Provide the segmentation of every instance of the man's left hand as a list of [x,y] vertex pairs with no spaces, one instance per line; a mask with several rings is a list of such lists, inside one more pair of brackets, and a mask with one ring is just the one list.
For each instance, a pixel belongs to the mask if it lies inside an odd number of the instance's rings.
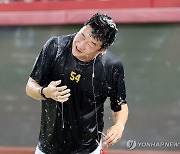
[[105,143],[106,142],[108,146],[112,146],[114,144],[119,140],[121,139],[124,128],[125,127],[117,124],[113,125],[109,130],[108,128],[107,133],[105,137],[104,138]]

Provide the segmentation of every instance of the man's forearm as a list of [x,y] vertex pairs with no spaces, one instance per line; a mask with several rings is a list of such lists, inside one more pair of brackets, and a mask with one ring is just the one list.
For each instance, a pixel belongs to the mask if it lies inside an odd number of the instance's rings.
[[107,133],[104,138],[105,142],[109,145],[107,146],[110,146],[114,144],[119,140],[121,139],[123,131],[124,131],[124,128],[128,118],[128,105],[126,104],[124,104],[120,107],[122,107],[121,111],[117,112],[113,112],[113,119],[115,123],[112,127],[107,130]]
[[27,95],[37,100],[42,100],[42,98],[40,94],[40,89],[42,88],[36,81],[31,78],[29,78],[29,79],[26,86],[26,91]]
[[117,125],[123,129],[124,129],[126,123],[128,118],[128,105],[126,104],[124,104],[120,107],[122,107],[121,111],[115,112],[113,112],[113,119],[116,125]]

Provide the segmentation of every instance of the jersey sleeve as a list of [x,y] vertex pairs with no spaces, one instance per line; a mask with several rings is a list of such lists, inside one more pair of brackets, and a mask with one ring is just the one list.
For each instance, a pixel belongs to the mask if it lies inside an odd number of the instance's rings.
[[119,61],[118,64],[117,62],[113,68],[112,79],[111,93],[110,97],[111,105],[111,109],[115,112],[117,112],[121,110],[121,106],[122,104],[126,104],[127,103],[126,98],[126,90],[124,76],[124,70],[123,66]]
[[51,69],[51,67],[53,63],[53,59],[56,55],[55,50],[56,46],[57,46],[55,42],[57,42],[54,40],[58,39],[56,37],[52,37],[46,42],[42,49],[40,53],[37,57],[32,70],[30,74],[30,77],[34,79],[39,85],[44,86],[48,85],[49,83],[49,76]]

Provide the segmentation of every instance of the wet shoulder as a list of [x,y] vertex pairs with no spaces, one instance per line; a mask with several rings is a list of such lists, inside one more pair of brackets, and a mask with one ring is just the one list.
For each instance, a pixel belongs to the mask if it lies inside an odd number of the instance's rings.
[[57,46],[61,46],[61,47],[65,46],[68,42],[72,42],[73,38],[74,38],[75,34],[69,34],[71,35],[67,35],[55,36],[51,37],[45,44],[43,48],[52,47]]
[[43,48],[44,50],[50,47],[56,43],[57,37],[58,36],[54,36],[52,37],[44,44]]
[[111,52],[112,51],[107,51],[106,54],[103,55],[102,60],[104,66],[109,69],[110,67],[112,70],[123,71],[123,65],[119,57]]
[[44,44],[43,49],[45,51],[48,56],[53,57],[56,55],[56,58],[58,54],[59,56],[69,44],[70,45],[75,35],[76,34],[69,34],[71,35],[67,35],[55,36],[52,37]]
[[64,47],[70,45],[71,45],[72,42],[75,36],[75,34],[70,34],[68,35],[62,35],[57,37],[57,42],[60,47]]

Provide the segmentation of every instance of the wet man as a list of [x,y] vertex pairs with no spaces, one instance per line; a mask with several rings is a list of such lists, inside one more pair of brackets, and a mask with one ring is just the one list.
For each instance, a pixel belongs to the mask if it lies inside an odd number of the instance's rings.
[[[126,101],[126,95],[123,66],[118,58],[117,58],[106,49],[113,44],[118,31],[116,25],[110,17],[104,14],[97,13],[90,18],[79,31],[75,34],[53,37],[48,40],[37,58],[27,83],[26,90],[27,95],[37,100],[41,100],[42,104],[41,121],[41,125],[38,143],[35,153],[40,154],[100,154],[102,142],[106,142],[108,146],[112,146],[114,144],[121,138],[128,115],[128,107]],[[104,138],[102,135],[104,124],[103,118],[104,110],[104,103],[107,97],[110,97],[110,105],[113,112],[114,125],[110,128],[108,130]]]

